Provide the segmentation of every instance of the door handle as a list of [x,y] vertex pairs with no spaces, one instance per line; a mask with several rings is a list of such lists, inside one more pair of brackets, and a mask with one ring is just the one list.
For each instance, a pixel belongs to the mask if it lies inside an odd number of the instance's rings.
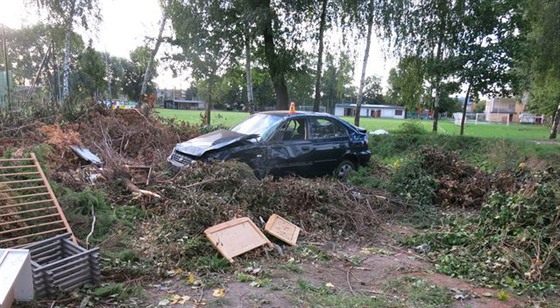
[[309,146],[302,146],[302,148],[301,149],[305,151],[309,150],[312,148]]

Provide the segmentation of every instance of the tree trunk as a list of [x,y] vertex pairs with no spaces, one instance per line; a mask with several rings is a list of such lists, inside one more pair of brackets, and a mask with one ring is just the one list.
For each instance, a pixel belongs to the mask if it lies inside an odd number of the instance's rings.
[[319,36],[319,45],[317,65],[316,79],[315,92],[315,97],[313,107],[313,111],[318,112],[320,107],[321,97],[321,84],[322,70],[322,66],[324,43],[324,34],[326,23],[326,15],[328,0],[322,0],[322,7],[320,19]]
[[167,17],[164,11],[159,31],[155,46],[151,53],[146,69],[143,80],[140,93],[140,98],[138,106],[141,106],[143,102],[147,87],[147,84],[151,78],[150,73],[153,65],[154,59],[157,53],[162,42],[162,38],[165,25]]
[[205,112],[205,116],[204,114],[205,120],[205,125],[210,125],[211,123],[211,116],[212,102],[212,98],[210,94],[208,97],[208,101],[206,105]]
[[466,112],[467,106],[468,101],[471,88],[471,82],[469,82],[466,95],[463,106],[462,117],[461,122],[460,135],[463,136],[464,134],[464,128],[466,116]]
[[71,42],[71,29],[69,30],[67,29],[65,36],[65,50],[63,64],[63,83],[62,100],[64,101],[68,98],[69,94],[69,84],[70,64]]
[[62,98],[65,102],[69,95],[69,84],[70,66],[71,44],[71,37],[73,29],[73,19],[75,11],[75,1],[71,1],[71,6],[70,13],[66,22],[65,45],[65,49],[63,65],[63,89]]
[[556,139],[557,136],[560,119],[560,103],[554,115],[553,120],[552,127],[550,133],[549,139]]
[[370,0],[370,8],[369,6],[370,11],[368,15],[367,20],[368,25],[366,46],[363,63],[360,81],[358,94],[357,99],[355,112],[355,116],[354,125],[359,126],[360,119],[361,105],[363,97],[363,90],[365,82],[365,77],[371,42],[373,19],[374,1]]
[[264,49],[265,57],[273,84],[276,96],[277,104],[277,108],[280,110],[287,110],[289,106],[289,99],[288,90],[285,78],[285,73],[286,69],[284,61],[276,54],[274,39],[274,32],[272,27],[273,19],[273,12],[271,12],[271,0],[261,0],[257,1],[253,1],[254,7],[260,11],[265,12],[263,17],[262,15],[261,26],[264,42]]
[[245,66],[246,72],[247,94],[247,105],[249,113],[252,114],[255,112],[254,100],[253,95],[252,72],[251,63],[251,36],[248,23],[246,23],[245,28]]

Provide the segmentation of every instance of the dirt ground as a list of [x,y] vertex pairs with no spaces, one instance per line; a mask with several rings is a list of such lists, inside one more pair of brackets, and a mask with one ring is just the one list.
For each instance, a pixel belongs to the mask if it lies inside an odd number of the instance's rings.
[[[368,246],[357,245],[350,240],[336,244],[328,243],[312,243],[326,253],[328,260],[309,252],[297,252],[297,248],[286,248],[283,257],[275,253],[261,258],[244,258],[234,265],[236,272],[215,277],[215,285],[203,287],[188,283],[188,274],[179,275],[163,282],[151,282],[143,284],[147,299],[137,304],[153,307],[163,306],[188,307],[199,305],[210,307],[276,307],[353,306],[362,307],[370,305],[364,304],[317,302],[315,295],[322,296],[332,295],[347,298],[355,297],[381,299],[381,302],[372,302],[371,306],[392,307],[519,307],[528,306],[528,302],[511,295],[501,300],[496,297],[499,290],[477,287],[469,282],[436,273],[433,265],[422,255],[409,248],[397,246],[396,239],[400,234],[412,232],[409,229],[387,225],[383,233]],[[259,285],[249,281],[240,281],[244,273],[254,273],[256,269],[270,280],[264,285]],[[410,285],[425,285],[423,297],[428,297],[428,301],[418,300],[419,296],[414,297]],[[430,289],[443,290],[443,295],[448,301],[438,303],[438,297],[433,301],[429,301]],[[167,300],[179,296],[186,300],[184,304]],[[214,296],[215,289],[225,291],[224,297]],[[299,243],[300,247],[311,243]],[[247,264],[254,265],[247,270]]]

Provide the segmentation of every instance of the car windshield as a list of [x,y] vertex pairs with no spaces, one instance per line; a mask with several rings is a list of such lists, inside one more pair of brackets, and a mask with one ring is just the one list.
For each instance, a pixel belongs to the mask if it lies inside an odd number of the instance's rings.
[[283,117],[278,115],[266,114],[256,114],[237,125],[231,129],[232,131],[248,135],[255,134],[259,135],[259,140],[267,139],[269,135],[273,132],[277,124],[282,121]]

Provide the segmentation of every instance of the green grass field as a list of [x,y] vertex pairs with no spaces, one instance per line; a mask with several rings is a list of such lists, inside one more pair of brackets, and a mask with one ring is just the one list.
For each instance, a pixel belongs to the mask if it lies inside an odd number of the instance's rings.
[[[479,124],[477,125],[468,123],[465,129],[465,135],[474,137],[508,139],[531,140],[540,140],[547,139],[549,134],[549,128],[544,126],[521,124],[512,124],[508,125],[500,124]],[[391,132],[397,130],[404,121],[417,121],[423,125],[427,131],[432,131],[433,121],[411,120],[381,119],[377,118],[362,118],[360,121],[360,126],[365,128],[370,132],[379,129],[384,129]],[[197,110],[176,110],[159,108],[155,111],[161,116],[171,118],[192,123],[200,123],[203,111]],[[246,118],[250,115],[245,112],[219,111],[212,111],[211,123],[216,125],[220,124],[230,128]],[[460,126],[456,125],[451,121],[439,121],[438,134],[459,135],[460,131]],[[354,119],[351,117],[341,117],[348,122],[353,123]]]

